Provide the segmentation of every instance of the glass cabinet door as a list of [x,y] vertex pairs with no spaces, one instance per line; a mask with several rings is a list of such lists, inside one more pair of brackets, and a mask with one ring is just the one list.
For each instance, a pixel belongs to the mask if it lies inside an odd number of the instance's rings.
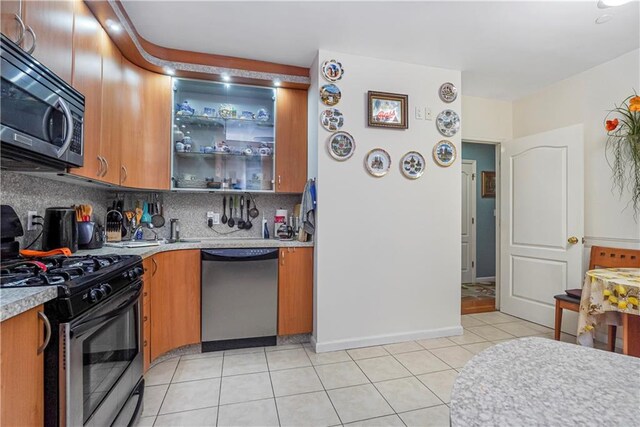
[[274,119],[276,90],[269,88],[175,78],[173,82],[174,95],[173,124],[172,189],[198,191],[227,190],[274,191],[274,158],[275,148]]

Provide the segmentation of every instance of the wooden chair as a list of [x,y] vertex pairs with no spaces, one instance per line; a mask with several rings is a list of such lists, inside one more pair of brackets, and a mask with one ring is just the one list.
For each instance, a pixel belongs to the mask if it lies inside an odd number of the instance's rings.
[[[640,250],[625,249],[594,246],[591,248],[589,270],[600,268],[640,268]],[[567,309],[575,312],[579,312],[580,304],[580,298],[571,296],[566,294],[555,295],[556,302],[555,309],[555,340],[560,340],[563,309]],[[608,350],[614,352],[617,329],[616,325],[609,325],[608,330]],[[573,289],[574,293],[580,293],[582,289]]]

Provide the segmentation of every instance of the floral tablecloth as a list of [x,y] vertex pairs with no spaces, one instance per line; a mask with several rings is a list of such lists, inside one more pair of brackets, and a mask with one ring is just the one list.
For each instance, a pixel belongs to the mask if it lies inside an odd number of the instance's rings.
[[582,293],[578,324],[578,343],[587,346],[593,346],[593,338],[595,327],[600,324],[615,325],[622,325],[621,313],[626,313],[640,316],[639,304],[640,296],[640,268],[611,268],[590,270],[586,273]]

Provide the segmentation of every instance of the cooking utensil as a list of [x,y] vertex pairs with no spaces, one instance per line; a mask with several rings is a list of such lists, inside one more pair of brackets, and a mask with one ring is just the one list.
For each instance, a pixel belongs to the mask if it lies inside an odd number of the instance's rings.
[[151,224],[152,224],[154,228],[159,228],[164,226],[165,224],[165,219],[162,215],[158,214],[156,214],[151,217]]
[[[253,208],[250,209],[248,214],[250,218],[254,219],[258,217],[259,215],[259,211],[256,206],[255,200],[251,194],[249,193],[248,193],[252,200],[254,205]],[[249,206],[249,205],[250,204],[246,205]]]
[[250,230],[252,227],[252,225],[250,213],[250,206],[251,202],[248,198],[247,203],[247,220],[245,223],[245,227],[244,225],[245,230]]
[[141,218],[141,222],[144,223],[150,223],[151,221],[151,216],[149,213],[149,204],[145,202],[143,204],[143,213]]
[[221,219],[222,224],[226,224],[228,220],[227,216],[226,215],[226,196],[224,196],[223,199],[223,215]]
[[229,208],[230,218],[229,218],[227,223],[230,228],[233,228],[235,225],[235,221],[233,217],[233,212],[234,200],[232,196],[230,198],[230,206]]
[[240,218],[238,222],[238,228],[240,229],[244,229],[245,227],[245,222],[243,218],[244,216],[244,196],[241,196],[240,199]]
[[143,211],[140,207],[136,207],[135,210],[136,218],[136,222],[138,225],[141,221],[142,215],[143,215]]

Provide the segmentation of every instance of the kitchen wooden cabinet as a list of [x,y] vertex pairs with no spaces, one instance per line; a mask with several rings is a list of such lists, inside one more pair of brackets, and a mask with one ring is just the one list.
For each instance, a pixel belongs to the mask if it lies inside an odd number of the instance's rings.
[[303,193],[307,177],[307,153],[308,149],[307,136],[307,90],[279,88],[277,93],[276,112],[276,192],[291,193]]
[[200,272],[201,268],[200,249],[163,252],[155,255],[151,259],[151,267],[155,272],[150,281],[150,331],[151,361],[171,349],[191,344],[198,344],[201,340],[201,295]]
[[72,55],[74,20],[74,1],[34,1],[22,1],[22,17],[27,29],[22,46],[28,50],[36,43],[32,53],[34,57],[68,83],[71,83],[72,69]]
[[45,330],[40,312],[43,314],[43,306],[39,306],[0,323],[0,339],[2,344],[0,348],[0,426],[41,426],[44,422],[44,358],[43,354],[45,337]]
[[102,174],[106,172],[106,164],[101,155],[100,149],[102,116],[102,56],[103,42],[106,42],[103,29],[83,1],[75,1],[73,48],[72,86],[84,95],[85,99],[84,132],[84,167],[70,169],[70,173],[92,179],[102,180]]
[[119,186],[121,179],[121,166],[120,162],[122,141],[122,124],[124,103],[122,92],[122,55],[115,45],[103,30],[102,35],[102,82],[101,99],[102,97],[100,152],[105,162],[105,171],[102,175],[102,180]]
[[279,256],[278,289],[278,335],[286,335],[311,333],[313,329],[313,248],[307,247],[295,247],[291,248],[281,248]]
[[123,75],[121,92],[124,100],[124,114],[127,118],[122,121],[121,156],[122,175],[120,185],[135,188],[168,190],[170,186],[171,104],[171,80],[169,76],[162,75],[145,70],[123,59]]
[[1,7],[1,17],[0,26],[2,33],[15,43],[19,42],[24,35],[24,30],[21,24],[22,21],[21,16],[21,1],[2,0]]

